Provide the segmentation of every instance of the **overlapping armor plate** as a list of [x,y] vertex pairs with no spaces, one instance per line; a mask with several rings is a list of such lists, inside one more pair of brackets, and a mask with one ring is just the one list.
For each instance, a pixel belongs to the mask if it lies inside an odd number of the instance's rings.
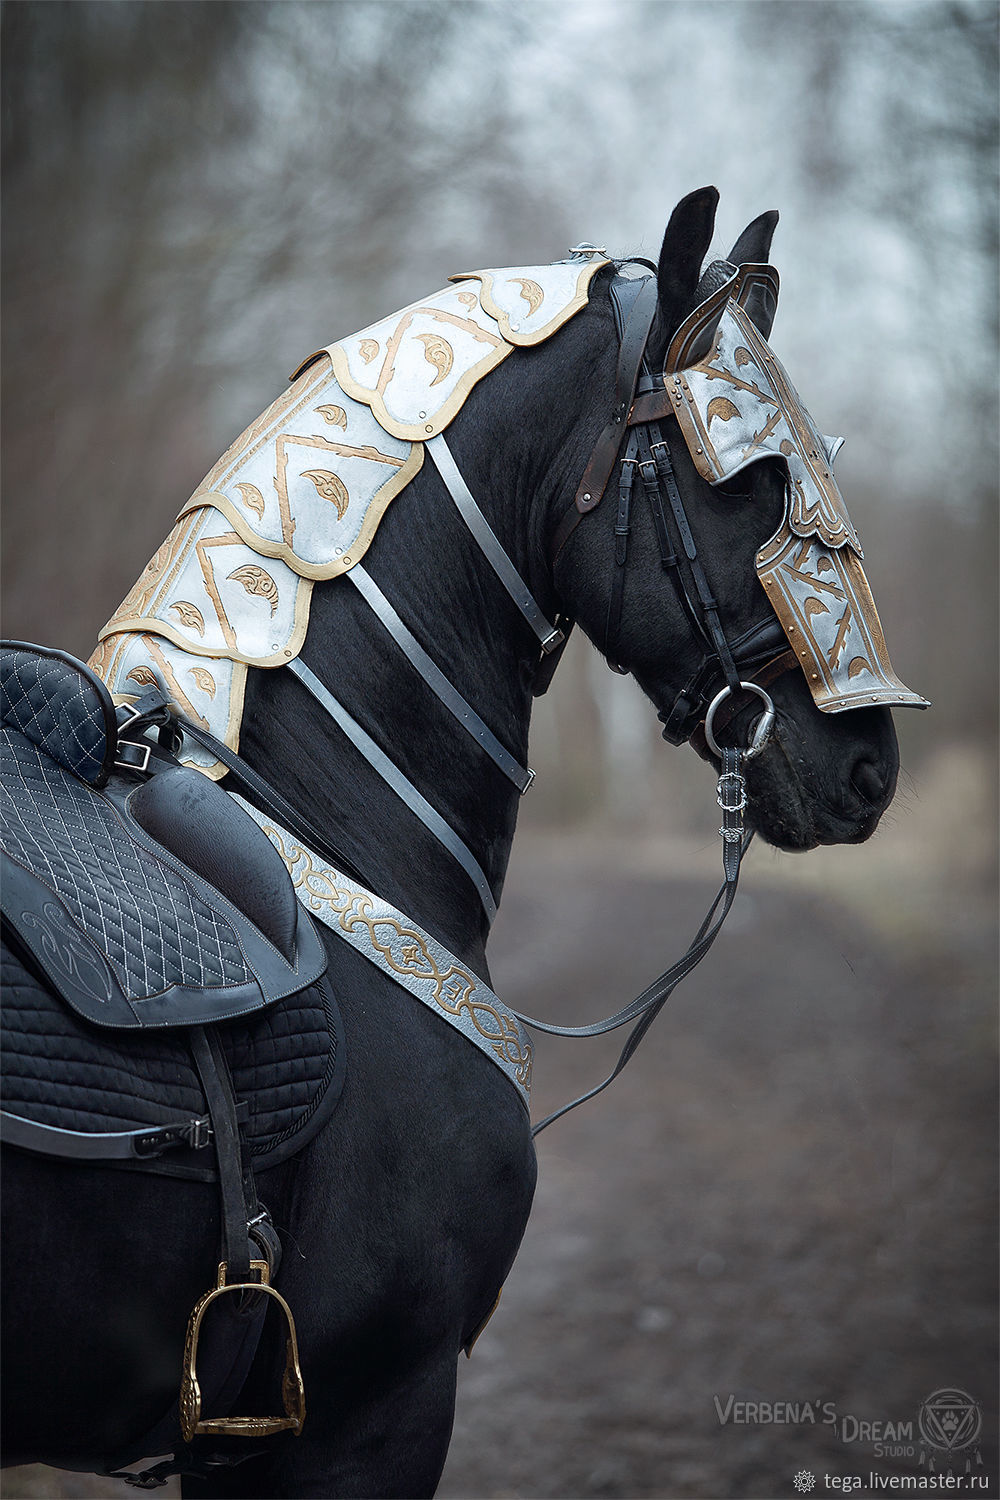
[[[606,261],[573,259],[565,263],[460,274],[453,285],[310,357],[285,391],[226,451],[184,506],[175,526],[103,630],[90,663],[119,701],[130,701],[146,686],[159,683],[181,711],[237,750],[247,666],[276,667],[295,659],[306,635],[313,584],[345,572],[363,557],[388,506],[422,467],[424,439],[446,428],[476,383],[516,347],[543,341],[586,303],[593,275]],[[186,745],[182,759],[217,778],[225,769],[202,749]]]

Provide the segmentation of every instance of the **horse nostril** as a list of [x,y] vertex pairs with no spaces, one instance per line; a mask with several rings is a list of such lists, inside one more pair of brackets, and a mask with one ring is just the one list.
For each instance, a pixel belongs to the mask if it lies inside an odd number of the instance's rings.
[[856,792],[869,803],[876,804],[883,799],[885,787],[883,778],[874,764],[866,760],[861,760],[855,765],[851,778],[851,783]]

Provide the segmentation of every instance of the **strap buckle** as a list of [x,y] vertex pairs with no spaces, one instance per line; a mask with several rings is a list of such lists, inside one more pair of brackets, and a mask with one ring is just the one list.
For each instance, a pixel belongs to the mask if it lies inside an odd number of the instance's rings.
[[119,740],[114,765],[116,769],[128,770],[141,774],[147,772],[151,755],[152,745]]
[[542,653],[547,655],[553,651],[562,644],[565,638],[563,631],[557,626],[553,626],[549,634],[542,639],[540,643]]

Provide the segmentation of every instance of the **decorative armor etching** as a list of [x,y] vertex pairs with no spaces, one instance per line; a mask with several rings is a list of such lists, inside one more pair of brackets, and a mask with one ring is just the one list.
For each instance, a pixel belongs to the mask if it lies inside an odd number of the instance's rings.
[[574,260],[553,265],[462,273],[452,278],[453,285],[326,349],[343,390],[357,401],[369,404],[383,429],[401,439],[419,441],[441,433],[460,410],[470,390],[518,346],[528,346],[545,340],[586,304],[593,275],[607,262]]
[[827,549],[817,537],[802,539],[785,525],[757,556],[757,571],[804,672],[817,706],[826,713],[878,704],[893,706],[926,706],[925,700],[904,687],[892,671],[878,615],[860,559],[848,545],[836,550]]
[[546,266],[481,270],[468,273],[458,273],[448,279],[453,282],[479,281],[478,300],[483,310],[496,320],[503,337],[514,346],[528,346],[544,341],[587,303],[591,279],[597,270],[609,262],[601,256],[588,263],[576,258]]
[[[145,684],[160,683],[183,714],[207,728],[233,750],[238,748],[247,665],[274,668],[296,658],[306,634],[313,583],[346,572],[363,557],[388,506],[419,471],[425,452],[419,440],[443,430],[475,384],[518,345],[541,342],[585,305],[592,276],[607,261],[576,258],[558,265],[463,273],[447,288],[306,361],[283,394],[247,428],[215,464],[181,512],[177,523],[103,630],[91,663],[119,703],[131,701]],[[181,759],[218,779],[226,771],[209,753],[186,743]]]
[[731,300],[720,320],[711,352],[704,361],[668,378],[682,430],[698,471],[712,484],[731,477],[763,455],[782,457],[789,474],[788,524],[799,537],[819,536],[830,549],[847,544],[860,556],[864,555],[833,474],[827,446],[801,403],[784,370],[741,306]]
[[[158,684],[184,716],[203,727],[233,749],[238,750],[247,668],[245,664],[223,656],[207,657],[184,650],[165,638],[148,632],[127,631],[104,637],[89,663],[107,684],[117,703],[131,702],[146,688]],[[215,780],[225,775],[226,767],[205,750],[186,741],[183,756],[184,763],[195,766]]]
[[413,921],[318,857],[273,820],[237,795],[236,799],[272,841],[287,866],[298,896],[308,911],[463,1034],[501,1068],[528,1107],[534,1049],[522,1024],[487,985]]
[[[756,556],[757,573],[798,658],[818,707],[827,713],[873,704],[927,706],[925,700],[901,684],[892,669],[878,615],[862,564],[863,551],[833,474],[833,460],[843,440],[821,436],[785,372],[746,310],[763,292],[776,297],[776,274],[766,267],[744,267],[723,290],[729,292],[708,354],[686,368],[668,368],[664,381],[694,464],[703,478],[714,485],[729,479],[765,455],[783,460],[787,472],[786,515],[779,530]],[[692,347],[718,312],[719,292],[688,317],[672,342],[673,353]]]
[[209,504],[224,515],[247,546],[268,558],[279,558],[302,577],[316,579],[336,576],[362,557],[389,502],[410,482],[422,464],[423,450],[389,435],[378,425],[368,405],[356,403],[342,391],[326,358],[301,373],[288,390],[242,435],[206,477],[181,512],[181,516]]
[[297,655],[306,634],[312,580],[299,575],[281,559],[263,554],[243,540],[227,516],[208,504],[184,513],[172,533],[171,545],[155,578],[147,577],[140,610],[130,595],[101,631],[100,639],[127,631],[154,632],[197,656],[221,657],[261,666],[280,666]]

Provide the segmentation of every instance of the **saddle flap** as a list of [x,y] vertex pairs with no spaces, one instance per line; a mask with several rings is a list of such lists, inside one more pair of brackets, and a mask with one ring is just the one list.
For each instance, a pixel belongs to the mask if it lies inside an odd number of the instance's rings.
[[[136,784],[116,776],[107,791],[96,791],[49,758],[44,750],[7,725],[0,732],[3,744],[2,833],[4,876],[0,899],[6,921],[69,1005],[87,1020],[105,1028],[196,1026],[249,1014],[310,985],[326,970],[327,954],[307,914],[286,900],[275,869],[260,863],[264,876],[254,885],[251,869],[242,870],[240,858],[253,865],[257,852],[242,824],[250,821],[234,802],[225,820],[219,808],[204,825],[200,849],[195,834],[187,839],[196,869],[132,818],[127,804]],[[191,796],[196,804],[201,776],[195,771],[177,770],[176,776],[193,778]],[[253,888],[252,915],[243,910],[242,884]],[[220,845],[212,863],[206,845],[214,837]],[[176,790],[165,802],[179,806],[185,800]],[[159,833],[168,840],[166,804]],[[213,883],[212,875],[223,876],[224,890]]]
[[117,742],[117,724],[114,704],[105,683],[85,664],[65,652],[28,643],[10,640],[0,642],[0,705],[3,723],[20,732],[59,764],[93,787],[104,786],[113,768]]

